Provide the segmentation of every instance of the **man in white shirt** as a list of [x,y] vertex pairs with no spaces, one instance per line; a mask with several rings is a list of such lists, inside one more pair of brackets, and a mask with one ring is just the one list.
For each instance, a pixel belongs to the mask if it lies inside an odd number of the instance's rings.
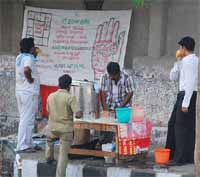
[[20,118],[20,120],[18,130],[18,138],[16,151],[19,152],[33,152],[35,151],[33,147],[32,136],[32,132],[33,130],[35,117],[38,109],[38,101],[40,84],[39,83],[39,77],[36,66],[36,52],[33,38],[25,38],[20,41],[20,47],[21,53],[17,56],[16,61],[16,94],[17,102]]
[[170,119],[168,125],[168,133],[167,138],[166,147],[171,149],[171,158],[172,160],[169,165],[181,165],[194,162],[194,157],[195,135],[195,128],[196,106],[197,89],[198,73],[198,65],[199,61],[198,57],[194,54],[195,42],[193,38],[188,36],[181,39],[178,44],[180,45],[180,50],[182,57],[177,59],[170,73],[170,79],[175,81],[179,81],[179,91],[175,105]]

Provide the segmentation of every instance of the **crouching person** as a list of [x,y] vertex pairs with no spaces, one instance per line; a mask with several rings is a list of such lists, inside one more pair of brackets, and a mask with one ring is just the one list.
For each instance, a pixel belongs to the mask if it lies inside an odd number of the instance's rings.
[[54,161],[54,146],[53,142],[57,139],[61,140],[60,141],[60,144],[58,160],[56,173],[56,177],[65,177],[66,168],[68,160],[68,153],[73,140],[73,112],[77,118],[81,118],[82,114],[79,110],[79,105],[76,98],[69,93],[72,81],[72,79],[69,75],[65,74],[65,75],[61,76],[58,81],[59,83],[59,87],[58,91],[54,92],[55,93],[50,94],[47,100],[47,109],[49,117],[48,122],[48,129],[50,133],[50,134],[47,138],[46,157],[47,163],[50,163]]

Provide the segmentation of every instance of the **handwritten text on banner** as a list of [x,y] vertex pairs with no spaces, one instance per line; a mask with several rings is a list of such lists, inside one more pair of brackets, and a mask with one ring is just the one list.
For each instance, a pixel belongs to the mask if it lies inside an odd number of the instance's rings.
[[86,79],[91,81],[100,79],[102,75],[106,70],[106,66],[109,61],[114,61],[119,62],[121,67],[123,67],[129,28],[131,15],[131,10],[121,11],[85,11],[63,10],[58,10],[38,8],[28,7],[25,8],[24,20],[23,37],[34,37],[36,45],[42,49],[42,53],[39,57],[38,68],[40,75],[41,84],[53,86],[58,85],[57,81],[58,77],[65,73],[69,74],[76,80],[81,80]]

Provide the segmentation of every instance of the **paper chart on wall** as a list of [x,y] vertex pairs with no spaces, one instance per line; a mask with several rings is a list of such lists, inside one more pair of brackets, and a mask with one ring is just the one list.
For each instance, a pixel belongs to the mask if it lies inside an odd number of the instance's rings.
[[100,11],[68,10],[60,10],[37,8],[26,6],[24,16],[23,37],[34,37],[36,45],[42,49],[42,53],[39,57],[39,60],[37,64],[40,75],[41,84],[53,86],[57,85],[57,78],[63,74],[69,74],[76,80],[81,80],[86,79],[90,81],[99,80],[105,71],[107,63],[110,61],[114,61],[119,62],[120,66],[123,68],[129,29],[131,14],[131,10],[115,11]]

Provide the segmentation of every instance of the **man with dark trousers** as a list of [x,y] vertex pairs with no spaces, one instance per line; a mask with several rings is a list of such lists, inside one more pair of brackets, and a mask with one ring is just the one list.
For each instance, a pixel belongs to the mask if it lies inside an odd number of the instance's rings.
[[196,107],[197,88],[198,74],[198,65],[199,59],[194,53],[195,43],[194,39],[188,36],[181,39],[178,43],[180,45],[180,49],[181,57],[177,59],[170,73],[170,79],[175,81],[179,81],[179,91],[175,105],[170,119],[168,125],[168,133],[167,138],[166,147],[171,149],[171,160],[169,165],[173,166],[178,165],[183,165],[189,163],[194,163],[194,158],[195,136],[195,129]]

